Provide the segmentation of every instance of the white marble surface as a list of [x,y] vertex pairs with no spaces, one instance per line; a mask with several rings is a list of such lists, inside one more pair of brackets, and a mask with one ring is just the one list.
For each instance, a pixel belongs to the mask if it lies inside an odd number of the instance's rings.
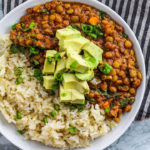
[[[132,124],[124,135],[114,143],[105,150],[150,150],[150,119],[148,120],[146,120],[139,122],[136,121],[132,123]],[[17,147],[12,144],[5,138],[0,134],[0,150],[20,150]],[[0,5],[0,20],[3,16],[1,9],[1,4]],[[0,1],[1,2],[1,0]]]

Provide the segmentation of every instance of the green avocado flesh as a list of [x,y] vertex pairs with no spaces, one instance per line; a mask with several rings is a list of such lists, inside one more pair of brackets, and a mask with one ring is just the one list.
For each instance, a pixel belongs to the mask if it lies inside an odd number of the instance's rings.
[[[93,43],[81,35],[81,34],[78,30],[74,29],[70,26],[66,27],[67,28],[57,30],[56,35],[56,36],[59,41],[59,52],[58,52],[54,50],[47,50],[46,55],[46,57],[43,70],[43,74],[45,74],[44,78],[43,76],[44,81],[43,85],[47,90],[52,89],[52,85],[58,83],[59,87],[60,101],[63,102],[67,102],[75,104],[84,104],[85,102],[85,97],[84,95],[89,93],[89,87],[87,81],[92,80],[94,76],[94,72],[93,69],[96,69],[99,64],[102,60],[102,56],[103,50]],[[56,76],[58,79],[58,73],[61,77],[62,75],[62,80],[56,80]],[[56,56],[57,54],[57,59],[55,58]]]

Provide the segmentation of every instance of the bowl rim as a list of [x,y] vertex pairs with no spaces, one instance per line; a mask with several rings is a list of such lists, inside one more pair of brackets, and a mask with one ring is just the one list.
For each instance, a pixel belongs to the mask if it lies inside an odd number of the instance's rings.
[[[80,0],[63,0],[61,1],[78,2],[83,3],[94,7],[98,9],[105,10],[112,18],[112,19],[116,21],[118,23],[125,28],[127,29],[125,30],[131,33],[129,37],[130,37],[131,41],[135,40],[133,44],[136,45],[137,49],[137,50],[134,51],[138,51],[139,54],[138,54],[141,59],[142,73],[143,78],[142,81],[142,88],[139,90],[142,90],[137,92],[141,92],[140,95],[140,99],[136,106],[135,112],[131,115],[132,117],[126,124],[124,127],[125,128],[121,131],[120,131],[119,135],[115,136],[115,138],[105,144],[100,148],[103,149],[107,147],[113,143],[115,141],[122,136],[131,124],[135,118],[140,108],[142,101],[142,100],[144,96],[146,83],[146,74],[145,67],[144,56],[143,56],[141,48],[137,39],[135,35],[131,29],[130,28],[128,24],[123,20],[119,14],[118,14],[113,10],[101,2],[100,2],[96,0],[88,0],[84,1]],[[21,10],[20,9],[26,10],[26,6],[25,8],[23,7],[29,4],[36,5],[38,4],[34,1],[36,0],[29,0],[19,5],[8,13],[7,15],[3,17],[0,21],[0,25],[2,25],[4,21],[5,21],[14,13],[18,13],[16,12]],[[24,145],[18,143],[20,142],[16,142],[16,140],[10,137],[9,136],[0,126],[0,133],[5,137],[11,142],[18,147],[22,149],[28,150],[24,147]],[[38,3],[42,4],[53,0],[37,0]],[[115,20],[113,16],[115,16]],[[137,62],[138,60],[136,56]],[[102,8],[102,9],[100,8],[101,6]],[[48,148],[51,149],[51,148],[52,147]],[[115,128],[117,128],[116,126]]]

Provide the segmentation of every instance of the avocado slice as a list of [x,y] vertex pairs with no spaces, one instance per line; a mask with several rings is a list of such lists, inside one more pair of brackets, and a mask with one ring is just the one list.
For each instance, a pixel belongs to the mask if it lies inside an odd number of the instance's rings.
[[46,53],[46,58],[44,63],[44,67],[42,72],[44,73],[42,74],[53,74],[55,70],[56,61],[55,63],[54,59],[49,65],[48,61],[48,57],[49,57],[53,58],[57,52],[58,51],[52,50],[47,50]]
[[84,51],[84,53],[83,57],[86,62],[88,65],[90,69],[96,69],[98,64],[97,63],[95,58],[91,56],[88,52]]
[[94,71],[92,70],[90,70],[85,73],[84,74],[80,73],[75,73],[76,78],[80,79],[78,80],[83,80],[88,81],[93,79],[94,75]]
[[81,57],[83,56],[76,54],[78,53],[73,52],[71,53],[70,53],[66,63],[66,68],[72,70],[70,71],[75,71],[80,73],[84,73],[89,70],[89,67],[85,60]]
[[59,60],[58,61],[56,66],[55,75],[60,72],[64,72],[64,71],[66,68],[66,58],[64,57]]
[[58,52],[55,50],[47,50],[46,53],[46,57],[51,56],[49,57],[54,57],[54,55]]
[[[88,58],[90,60],[91,59],[91,63],[92,61],[95,65],[97,68],[97,66],[102,60],[102,56],[103,50],[95,44],[92,42],[88,43],[82,48],[85,52],[87,52],[91,58]],[[94,61],[95,58],[95,63]],[[92,60],[93,58],[93,62]]]
[[73,89],[78,91],[82,94],[88,94],[89,92],[89,87],[86,81],[80,81],[76,78],[74,74],[70,73],[64,73],[63,76],[64,81],[63,79],[63,85],[65,89]]
[[56,35],[57,39],[61,40],[59,41],[66,39],[72,39],[78,37],[82,36],[81,35],[81,33],[77,30],[73,28],[70,26],[69,27],[65,27],[67,28],[57,30]]
[[71,52],[72,54],[73,51],[78,53],[79,55],[80,51],[81,53],[82,47],[86,44],[91,42],[87,39],[81,36],[82,37],[67,39],[69,40],[65,40],[61,43],[64,45],[60,46],[65,50],[68,52],[66,53]]
[[45,88],[46,89],[52,89],[52,85],[56,84],[55,83],[54,76],[50,75],[52,76],[43,76],[43,81],[44,79],[43,85]]
[[70,89],[64,89],[63,86],[60,85],[60,102],[71,102],[72,100],[72,93]]
[[82,94],[78,91],[74,89],[72,89],[72,102],[70,103],[77,104],[84,104],[85,103],[85,99],[84,94]]
[[76,90],[72,89],[66,89],[62,86],[60,86],[60,102],[67,102],[77,104],[84,104],[85,100],[84,94],[82,94]]

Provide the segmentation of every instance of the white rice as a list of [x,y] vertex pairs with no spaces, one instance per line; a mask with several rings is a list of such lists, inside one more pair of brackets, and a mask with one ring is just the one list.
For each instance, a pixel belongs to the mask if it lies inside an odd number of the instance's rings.
[[[3,115],[8,122],[15,124],[17,128],[16,130],[25,130],[24,137],[25,135],[25,139],[29,139],[41,142],[49,146],[58,147],[64,149],[82,147],[88,146],[90,141],[98,137],[103,136],[111,130],[116,124],[114,121],[106,119],[105,116],[104,111],[100,109],[98,105],[93,105],[87,104],[83,112],[77,112],[77,110],[72,111],[67,107],[60,103],[61,109],[54,118],[50,116],[50,111],[54,110],[53,106],[53,102],[59,104],[59,97],[55,96],[56,97],[49,96],[41,84],[33,76],[33,69],[25,55],[20,53],[18,54],[10,54],[9,50],[11,43],[9,39],[9,35],[1,35],[0,38],[0,86],[0,110]],[[13,71],[18,67],[23,67],[24,69],[22,76],[24,79],[24,83],[19,85],[15,84],[16,77]],[[77,133],[73,134],[69,132],[69,126],[76,127],[77,129]],[[22,119],[18,120],[16,118],[16,113],[17,111],[22,113]],[[43,121],[44,116],[48,116],[48,123],[45,125]]]

